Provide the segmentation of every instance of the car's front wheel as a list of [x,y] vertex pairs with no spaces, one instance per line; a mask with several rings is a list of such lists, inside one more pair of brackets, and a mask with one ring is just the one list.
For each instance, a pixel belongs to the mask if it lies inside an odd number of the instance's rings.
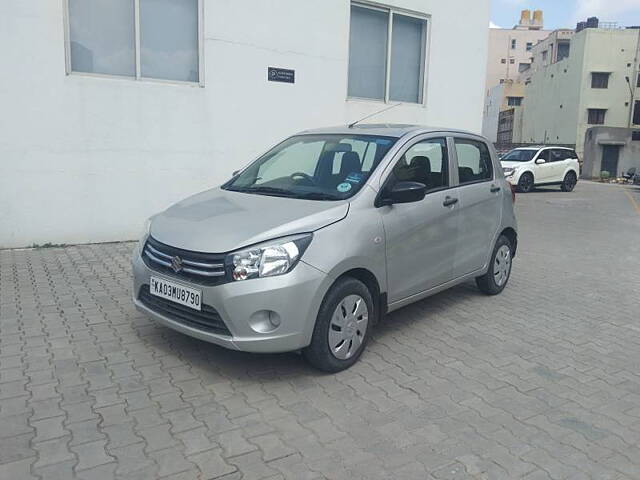
[[513,254],[513,247],[510,240],[502,234],[498,239],[494,248],[491,259],[488,271],[485,275],[476,278],[476,283],[480,291],[488,295],[495,295],[500,293],[505,287],[510,277]]
[[310,345],[303,350],[303,355],[309,363],[320,370],[333,373],[346,369],[353,365],[358,359],[365,347],[371,327],[375,319],[375,312],[373,298],[368,288],[359,280],[349,277],[345,277],[340,279],[330,288],[323,301],[319,311]]
[[521,176],[518,183],[517,188],[519,192],[524,193],[528,193],[532,191],[534,187],[534,178],[532,174],[528,172],[524,172]]
[[565,176],[561,185],[561,190],[564,192],[570,192],[574,189],[576,184],[577,184],[577,177],[574,171],[569,171]]

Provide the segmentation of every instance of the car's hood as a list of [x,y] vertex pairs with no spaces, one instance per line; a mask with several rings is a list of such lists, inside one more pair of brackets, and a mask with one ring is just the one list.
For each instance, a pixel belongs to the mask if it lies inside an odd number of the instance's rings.
[[522,166],[528,162],[508,161],[501,161],[501,166],[504,168],[514,168]]
[[227,191],[220,188],[215,188],[195,195],[175,204],[152,218],[150,233],[156,240],[175,247],[193,251],[216,253],[228,252],[249,245],[287,235],[313,231],[344,218],[349,210],[349,202],[304,200]]

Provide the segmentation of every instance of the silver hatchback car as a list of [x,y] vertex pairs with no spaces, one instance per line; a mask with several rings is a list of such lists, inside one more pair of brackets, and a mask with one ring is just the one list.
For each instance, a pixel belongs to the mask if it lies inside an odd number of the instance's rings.
[[473,278],[482,292],[493,295],[502,291],[508,281],[517,246],[517,231],[511,187],[504,177],[493,147],[482,137],[468,132],[403,125],[361,125],[305,131],[285,140],[240,171],[224,185],[189,197],[151,218],[133,255],[134,301],[137,308],[165,326],[223,347],[250,352],[279,352],[301,350],[308,362],[322,370],[335,373],[356,363],[376,322],[388,312]]

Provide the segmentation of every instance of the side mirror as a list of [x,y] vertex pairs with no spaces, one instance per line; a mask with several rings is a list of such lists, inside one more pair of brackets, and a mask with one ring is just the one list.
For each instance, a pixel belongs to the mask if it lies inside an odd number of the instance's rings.
[[539,158],[535,160],[535,163],[538,164],[542,164],[546,163],[546,160],[542,158]]
[[425,198],[427,188],[425,184],[417,182],[403,181],[395,184],[392,189],[388,192],[377,202],[376,206],[390,205],[404,203],[411,203],[419,201]]

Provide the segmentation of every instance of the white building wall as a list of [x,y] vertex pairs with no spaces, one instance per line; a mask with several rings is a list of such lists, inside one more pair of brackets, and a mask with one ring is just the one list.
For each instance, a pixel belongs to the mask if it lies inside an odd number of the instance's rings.
[[[0,97],[0,248],[47,243],[102,242],[136,238],[145,218],[188,195],[222,183],[234,171],[284,137],[307,128],[346,123],[385,107],[381,102],[346,100],[350,1],[346,0],[245,0],[204,0],[204,87],[65,74],[63,0],[5,0],[0,3],[0,44],[4,45]],[[489,19],[489,1],[391,0],[387,4],[431,15],[425,105],[403,105],[375,118],[377,122],[404,122],[461,128],[479,132],[481,128],[487,49],[486,29]],[[296,69],[296,83],[292,85],[265,81],[268,66]]]
[[[633,30],[586,29],[573,36],[570,56],[562,61],[552,64],[533,72],[525,91],[525,102],[523,126],[523,142],[542,142],[576,144],[576,150],[581,156],[584,149],[585,134],[588,128],[594,125],[588,125],[588,108],[607,109],[604,126],[615,127],[629,127],[630,93],[625,77],[634,78],[636,51],[640,32]],[[591,72],[610,72],[608,89],[595,89],[591,87]]]

